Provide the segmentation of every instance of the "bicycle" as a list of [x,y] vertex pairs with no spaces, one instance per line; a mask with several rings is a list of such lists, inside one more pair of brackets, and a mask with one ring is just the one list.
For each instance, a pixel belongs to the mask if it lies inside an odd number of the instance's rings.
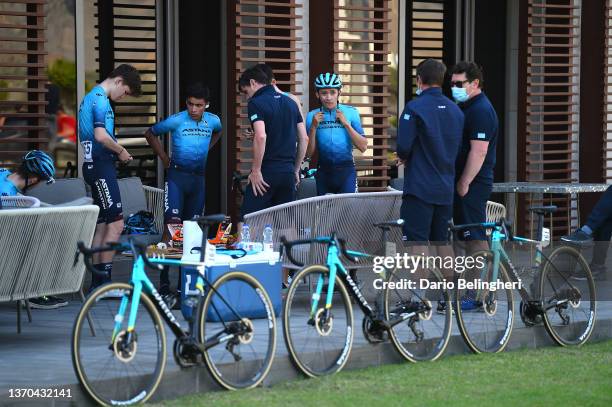
[[[230,272],[211,282],[206,278],[205,269],[210,262],[210,250],[214,250],[214,246],[207,245],[207,233],[209,226],[224,221],[224,215],[212,215],[199,218],[198,222],[203,231],[199,263],[161,258],[147,258],[146,247],[132,242],[126,245],[116,243],[100,248],[89,249],[79,242],[79,252],[84,255],[87,268],[94,273],[99,273],[91,264],[91,256],[102,251],[131,249],[135,255],[130,283],[109,283],[94,290],[85,301],[75,321],[72,337],[72,358],[75,371],[82,388],[96,402],[105,405],[128,405],[147,401],[154,393],[161,380],[166,362],[166,331],[162,319],[175,337],[173,355],[176,363],[184,369],[204,364],[216,382],[228,390],[256,387],[264,380],[272,364],[276,346],[276,324],[273,306],[265,289],[256,279],[242,272]],[[185,332],[145,273],[146,269],[159,270],[163,265],[188,266],[197,268],[196,294],[186,299],[197,310],[188,322],[189,327]],[[89,333],[84,322],[88,318],[93,323]],[[245,315],[255,313],[264,319],[256,320]],[[251,301],[248,307],[241,305],[247,298]],[[120,302],[111,298],[118,294]]]
[[[289,242],[282,236],[282,250],[286,251],[288,259],[301,268],[295,275],[289,287],[283,310],[283,329],[284,339],[293,364],[306,376],[313,377],[336,373],[344,367],[348,360],[353,341],[353,312],[349,293],[363,312],[362,329],[365,339],[372,343],[385,342],[387,334],[400,354],[406,359],[413,362],[437,359],[442,355],[448,343],[451,331],[451,312],[442,316],[433,313],[432,300],[449,299],[449,291],[402,287],[398,284],[408,279],[414,279],[418,275],[402,269],[385,269],[380,282],[384,287],[384,292],[378,291],[374,306],[369,304],[356,282],[352,279],[340,260],[339,251],[344,258],[354,262],[375,256],[364,253],[348,250],[345,241],[333,235]],[[327,245],[327,258],[325,263],[306,266],[294,258],[291,251],[293,247],[313,243]],[[399,227],[404,223],[399,221],[374,224],[383,231],[383,244],[387,245],[387,235],[392,227]],[[297,296],[305,283],[307,292],[312,292],[308,299]],[[435,269],[430,271],[429,277],[442,282],[441,274]],[[341,310],[335,314],[332,306],[340,304]],[[313,291],[312,282],[317,284]],[[320,302],[324,294],[324,303]]]
[[[545,327],[552,339],[561,346],[580,345],[587,341],[593,330],[596,317],[595,287],[588,263],[578,251],[568,245],[555,248],[547,257],[542,250],[543,215],[553,213],[556,209],[555,205],[529,208],[538,218],[537,240],[512,235],[511,226],[505,221],[450,226],[449,230],[453,232],[469,228],[480,227],[492,230],[490,250],[478,251],[470,256],[474,259],[480,258],[480,266],[468,268],[455,278],[455,302],[456,318],[461,333],[470,349],[475,353],[488,352],[501,352],[507,345],[513,328],[514,308],[513,287],[520,293],[520,317],[527,327],[535,326],[542,319]],[[532,244],[536,246],[534,260],[536,276],[539,272],[539,279],[532,290],[538,294],[533,298],[525,288],[517,270],[503,246],[505,241],[523,244]],[[490,286],[478,286],[482,282],[502,282],[503,289],[492,290]],[[460,279],[464,280],[464,289],[459,288]],[[585,278],[576,282],[575,277]],[[467,287],[469,283],[474,284],[472,288]]]

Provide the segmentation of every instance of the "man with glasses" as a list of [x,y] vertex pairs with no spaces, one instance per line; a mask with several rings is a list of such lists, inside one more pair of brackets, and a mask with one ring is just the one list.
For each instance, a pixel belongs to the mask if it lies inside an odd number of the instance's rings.
[[[496,146],[499,126],[497,114],[491,103],[482,90],[483,86],[483,75],[481,69],[474,62],[460,62],[452,69],[451,88],[453,97],[465,115],[465,122],[463,132],[463,137],[456,163],[456,184],[453,216],[455,224],[477,223],[486,222],[486,204],[491,194],[493,183],[493,174],[496,158]],[[485,229],[480,228],[465,229],[458,238],[465,241],[469,245],[465,248],[470,252],[487,249]]]

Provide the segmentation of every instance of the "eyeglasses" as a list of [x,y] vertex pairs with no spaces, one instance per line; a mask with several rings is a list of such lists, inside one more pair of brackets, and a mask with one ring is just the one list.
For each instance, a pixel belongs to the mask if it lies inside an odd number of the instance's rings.
[[466,83],[470,81],[468,80],[465,80],[461,81],[457,81],[451,82],[451,87],[453,87],[462,88],[464,83]]

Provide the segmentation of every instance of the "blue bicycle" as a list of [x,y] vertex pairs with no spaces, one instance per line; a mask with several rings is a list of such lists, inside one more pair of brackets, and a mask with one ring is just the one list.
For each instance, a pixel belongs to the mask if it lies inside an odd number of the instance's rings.
[[[470,254],[476,260],[475,265],[456,275],[455,303],[456,317],[461,334],[473,352],[501,352],[509,342],[515,318],[513,288],[520,294],[520,317],[528,328],[543,321],[546,329],[554,341],[561,346],[580,345],[586,342],[593,331],[596,318],[596,297],[595,288],[589,265],[579,251],[570,246],[560,246],[545,255],[542,245],[543,216],[552,213],[557,209],[554,205],[529,208],[538,217],[537,238],[533,240],[513,235],[509,224],[504,221],[450,226],[451,232],[477,227],[491,230],[491,249]],[[513,242],[520,245],[527,244],[535,246],[534,267],[534,282],[531,295],[523,283],[519,271],[512,262],[504,247],[504,242]]]
[[[349,293],[363,312],[362,329],[365,339],[372,343],[384,342],[388,336],[394,346],[403,357],[411,362],[435,360],[443,354],[450,338],[452,319],[450,311],[443,315],[433,312],[432,304],[440,300],[449,301],[449,292],[444,289],[419,286],[419,279],[439,283],[444,279],[438,269],[422,269],[416,272],[406,269],[390,267],[381,272],[374,288],[378,289],[375,303],[370,305],[357,283],[353,280],[340,260],[340,254],[347,260],[354,262],[374,257],[370,254],[348,250],[345,241],[333,235],[289,242],[283,237],[281,241],[290,261],[302,268],[294,275],[288,290],[283,310],[283,329],[285,342],[293,364],[304,374],[311,377],[333,374],[341,370],[348,361],[354,338],[353,311]],[[325,264],[304,265],[293,257],[292,249],[296,246],[318,244],[327,246],[327,258]],[[401,221],[379,223],[374,225],[382,230],[383,247],[387,247],[387,235],[391,228],[401,226]]]
[[[162,319],[176,337],[173,348],[174,359],[183,369],[205,364],[215,381],[225,388],[230,390],[255,387],[262,382],[271,368],[276,346],[276,323],[272,303],[263,286],[251,276],[240,271],[227,273],[212,282],[207,280],[205,270],[208,260],[205,249],[201,251],[200,262],[189,262],[160,258],[148,258],[146,248],[132,241],[129,245],[115,244],[105,247],[89,249],[79,242],[79,251],[84,254],[86,266],[93,273],[99,273],[91,263],[92,254],[104,251],[132,249],[134,261],[130,283],[110,283],[97,288],[86,299],[75,321],[72,338],[72,356],[75,372],[83,389],[98,403],[104,405],[128,405],[145,402],[152,396],[161,381],[166,362],[166,330]],[[199,272],[196,284],[197,294],[187,299],[196,308],[195,317],[189,320],[189,330],[184,330],[145,273],[146,269],[159,270],[162,265],[195,267]],[[209,226],[224,221],[224,214],[201,217],[198,222],[203,230],[202,248],[208,247],[206,238]]]

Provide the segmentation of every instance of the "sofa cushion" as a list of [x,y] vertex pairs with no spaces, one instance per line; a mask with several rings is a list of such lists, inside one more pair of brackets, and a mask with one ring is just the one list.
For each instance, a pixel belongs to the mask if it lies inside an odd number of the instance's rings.
[[53,205],[74,201],[80,198],[87,197],[88,195],[85,183],[82,178],[61,178],[63,179],[58,179],[52,184],[47,184],[42,182],[27,191],[27,195],[38,198],[42,202]]
[[123,178],[118,180],[121,198],[124,220],[125,221],[132,214],[134,214],[141,210],[147,210],[147,203],[142,183],[139,177],[130,177],[128,178]]

